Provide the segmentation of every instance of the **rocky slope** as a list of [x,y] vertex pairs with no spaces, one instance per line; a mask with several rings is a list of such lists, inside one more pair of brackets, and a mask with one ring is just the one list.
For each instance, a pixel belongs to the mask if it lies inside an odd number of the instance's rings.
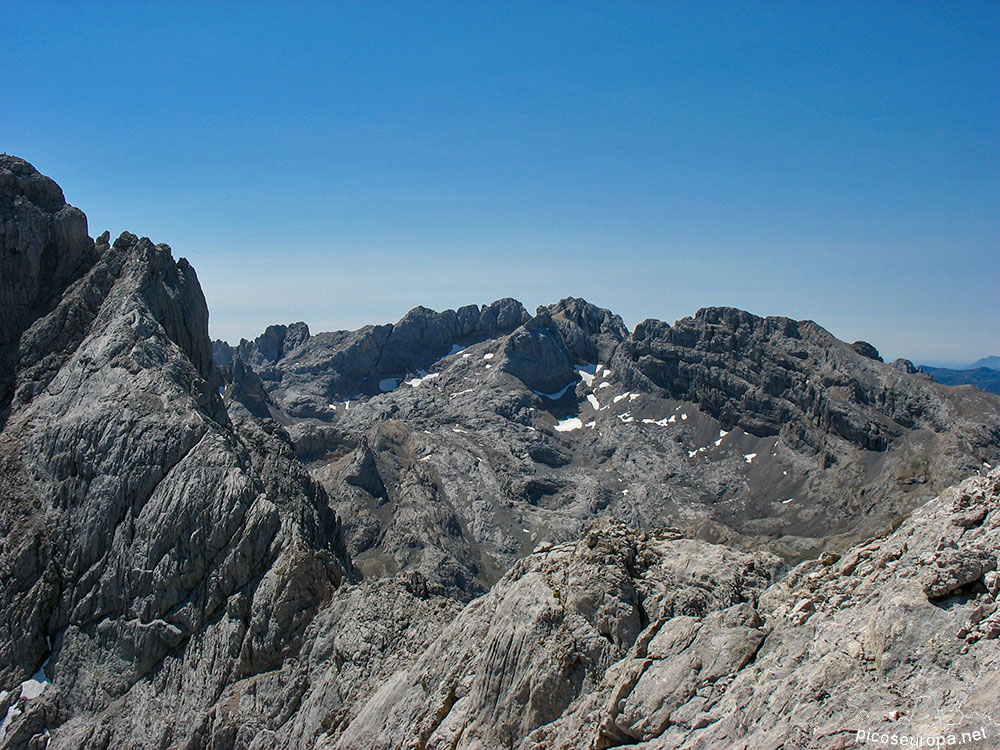
[[708,308],[673,325],[647,320],[630,334],[616,315],[577,298],[540,308],[532,318],[513,300],[437,313],[418,307],[396,324],[312,336],[303,323],[275,327],[235,348],[216,341],[215,357],[226,366],[227,399],[284,423],[313,476],[327,488],[346,524],[346,542],[360,570],[369,577],[416,569],[454,595],[468,599],[486,591],[511,564],[542,542],[576,539],[593,518],[614,518],[644,529],[671,524],[707,539],[752,549],[763,545],[793,561],[889,529],[915,506],[984,465],[1000,461],[1000,400],[976,390],[939,387],[904,361],[886,364],[870,344],[841,342],[813,322],[759,317],[731,308]]
[[776,558],[765,553],[746,554],[661,531],[647,534],[616,525],[596,526],[580,541],[538,551],[516,565],[488,595],[469,605],[413,665],[389,679],[342,732],[333,732],[317,746],[340,748],[520,748],[526,750],[633,748],[852,748],[860,729],[906,737],[944,736],[986,728],[988,739],[971,747],[1000,746],[996,698],[1000,693],[1000,572],[1000,469],[988,475],[969,479],[922,507],[893,534],[795,567],[775,584]]
[[[848,747],[862,727],[930,733],[957,715],[982,723],[997,693],[999,472],[974,477],[932,499],[946,484],[1000,458],[997,399],[970,389],[948,389],[879,359],[869,345],[840,343],[816,325],[714,308],[671,326],[649,320],[630,334],[614,314],[572,298],[530,314],[512,300],[440,314],[419,308],[395,325],[312,336],[303,324],[276,328],[235,348],[207,339],[207,308],[193,269],[164,246],[130,234],[89,239],[84,214],[67,205],[58,187],[21,159],[0,155],[1,355],[4,360],[0,427],[0,748],[503,748]],[[795,558],[825,547],[838,549],[792,567]]]
[[[346,580],[350,568],[327,496],[298,463],[287,437],[275,423],[229,417],[222,403],[207,334],[207,309],[191,265],[173,260],[169,248],[125,233],[112,244],[88,239],[83,215],[64,204],[58,188],[24,161],[0,157],[5,299],[2,339],[11,363],[0,439],[0,675],[3,742],[9,748],[41,743],[57,726],[55,747],[125,747],[137,721],[148,743],[185,743],[205,730],[206,712],[228,683],[274,669],[299,643],[319,604]],[[16,687],[33,674],[44,688],[39,696],[22,700],[34,690]]]

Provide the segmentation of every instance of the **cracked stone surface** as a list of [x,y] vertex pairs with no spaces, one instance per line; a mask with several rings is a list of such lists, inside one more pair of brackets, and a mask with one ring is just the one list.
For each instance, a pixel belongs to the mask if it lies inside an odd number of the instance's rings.
[[[858,729],[873,726],[911,735],[946,732],[948,714],[963,714],[994,727],[1000,653],[995,568],[1000,551],[1000,469],[987,476],[970,478],[916,511],[895,533],[849,549],[843,557],[803,562],[772,583],[780,562],[766,553],[748,554],[663,532],[645,534],[617,525],[596,526],[580,541],[537,552],[515,565],[489,594],[469,605],[412,666],[397,673],[372,697],[349,726],[319,746],[339,748],[593,748],[853,748]],[[929,576],[966,581],[964,590],[929,596],[923,582]],[[984,509],[983,522],[971,528],[955,522],[969,506]]]
[[8,712],[17,690],[9,690],[43,667],[52,686],[15,706],[18,713],[4,728],[4,745],[18,748],[54,729],[51,747],[121,747],[135,731],[143,744],[195,742],[203,715],[228,683],[274,669],[297,647],[320,603],[345,582],[351,570],[328,498],[299,463],[286,433],[274,423],[227,415],[207,333],[207,307],[191,265],[173,259],[169,248],[125,233],[111,245],[105,235],[95,242],[86,237],[86,224],[25,161],[0,156],[2,204],[17,207],[10,221],[5,213],[4,263],[26,263],[32,281],[35,238],[48,236],[53,246],[44,252],[73,259],[71,272],[45,294],[68,282],[53,302],[25,305],[23,315],[5,321],[4,339],[18,343],[11,400],[6,404],[0,452],[0,602],[0,679]]

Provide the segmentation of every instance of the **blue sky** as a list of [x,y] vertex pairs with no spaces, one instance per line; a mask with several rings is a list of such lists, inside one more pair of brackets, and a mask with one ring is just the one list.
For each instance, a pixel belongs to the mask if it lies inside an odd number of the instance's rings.
[[26,158],[62,185],[69,201],[88,212],[91,234],[128,230],[167,243],[196,266],[210,305],[212,334],[232,340],[254,336],[269,323],[305,319],[314,331],[396,320],[417,303],[440,309],[513,295],[532,308],[572,294],[620,312],[630,326],[649,316],[672,321],[707,305],[733,305],[758,313],[814,319],[842,338],[871,340],[886,356],[959,363],[1000,351],[1000,7],[997,3],[301,3],[80,3],[6,2],[0,5],[0,149]]

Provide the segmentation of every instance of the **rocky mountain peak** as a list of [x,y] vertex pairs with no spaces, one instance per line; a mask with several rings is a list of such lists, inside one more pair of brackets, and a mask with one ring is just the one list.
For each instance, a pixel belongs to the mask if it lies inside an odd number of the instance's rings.
[[[0,746],[20,748],[46,742],[47,728],[78,714],[112,712],[119,698],[134,708],[157,698],[152,674],[169,681],[202,675],[178,700],[201,702],[235,680],[275,668],[298,644],[320,601],[351,575],[337,522],[325,493],[296,459],[288,435],[274,423],[225,412],[208,337],[208,310],[194,270],[185,259],[174,260],[169,247],[125,232],[110,246],[106,234],[96,244],[86,236],[86,218],[76,208],[55,205],[61,194],[24,162],[4,158],[0,177],[7,199],[2,203],[4,319],[12,401],[0,426],[0,603]],[[62,731],[66,747],[108,746],[98,721]],[[33,679],[41,687],[12,691],[7,688]]]
[[539,313],[545,312],[554,322],[575,363],[584,364],[610,361],[616,347],[630,335],[621,317],[604,308],[599,307],[579,298],[566,298],[552,305],[538,308]]
[[54,180],[40,173],[32,164],[16,156],[0,154],[0,204],[5,212],[10,212],[18,204],[29,203],[41,211],[52,214],[62,210],[67,204],[62,190]]
[[87,220],[82,212],[66,203],[62,191],[54,181],[42,175],[28,162],[13,156],[0,155],[0,211],[3,219],[0,223],[0,412],[11,397],[12,375],[17,354],[17,342],[22,333],[38,316],[51,309],[65,289],[84,274],[97,261],[97,251],[87,232]]
[[852,343],[851,346],[854,350],[863,356],[876,361],[880,362],[884,361],[876,348],[868,342],[861,340]]

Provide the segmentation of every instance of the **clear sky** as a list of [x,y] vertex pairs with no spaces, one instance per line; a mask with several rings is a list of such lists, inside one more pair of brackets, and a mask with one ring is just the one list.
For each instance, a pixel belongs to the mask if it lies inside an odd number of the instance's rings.
[[257,335],[268,323],[306,320],[314,332],[394,320],[418,303],[439,309],[514,295],[530,308],[573,294],[613,309],[631,326],[648,316],[673,321],[707,305],[733,305],[757,313],[814,319],[845,340],[868,339],[888,357],[905,356],[924,362],[964,362],[1000,352],[1000,6],[992,2],[488,3],[59,3],[0,2],[0,150],[26,158],[62,185],[69,201],[88,212],[91,233],[130,231],[166,243],[196,266],[209,302],[212,335],[234,340]]

